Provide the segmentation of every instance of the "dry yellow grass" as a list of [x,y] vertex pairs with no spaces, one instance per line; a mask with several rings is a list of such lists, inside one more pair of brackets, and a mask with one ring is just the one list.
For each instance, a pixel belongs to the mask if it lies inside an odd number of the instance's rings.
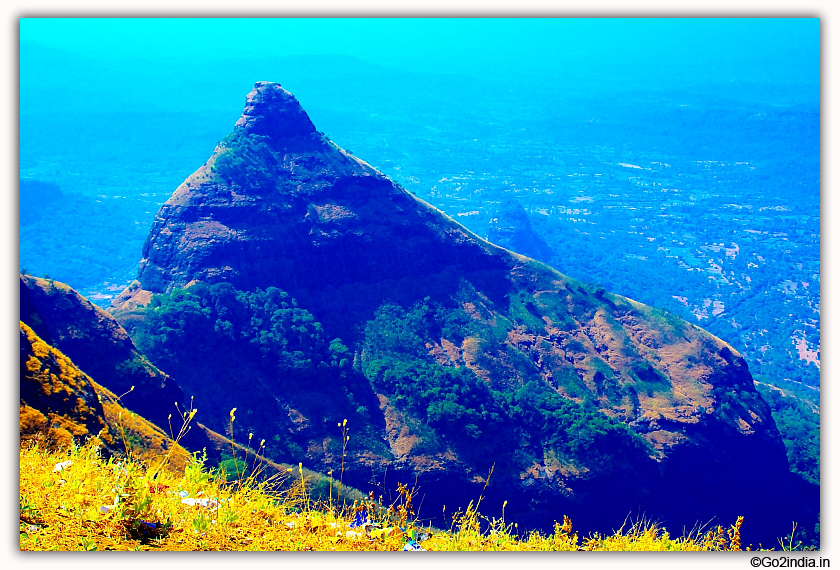
[[27,357],[21,371],[20,442],[33,441],[52,449],[67,448],[87,438],[93,438],[111,452],[127,448],[133,457],[150,464],[167,457],[166,468],[183,473],[190,456],[188,452],[171,438],[159,427],[124,407],[119,396],[93,381],[59,350],[47,344],[21,321],[20,328],[23,349]]
[[[209,470],[194,456],[181,473],[163,468],[161,461],[149,464],[128,458],[104,460],[94,444],[49,450],[29,441],[20,448],[20,550],[228,550],[287,551],[304,550],[399,551],[407,549],[478,551],[503,550],[641,550],[645,551],[740,550],[740,519],[731,529],[718,528],[701,536],[672,539],[666,530],[653,525],[639,524],[609,536],[578,537],[567,517],[549,536],[535,532],[519,537],[514,525],[483,519],[473,503],[453,517],[451,530],[442,531],[416,524],[410,488],[402,487],[399,501],[389,506],[373,499],[344,503],[339,496],[316,504],[310,497],[302,466],[285,473],[285,482],[276,477],[261,481],[251,475],[231,483]],[[252,458],[248,460],[249,470],[259,470]]]

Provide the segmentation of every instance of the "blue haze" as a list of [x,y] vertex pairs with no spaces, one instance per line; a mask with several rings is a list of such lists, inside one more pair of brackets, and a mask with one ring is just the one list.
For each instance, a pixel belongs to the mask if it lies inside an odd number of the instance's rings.
[[[179,103],[237,109],[242,94],[257,78],[288,82],[274,59],[295,56],[335,56],[355,59],[396,72],[459,76],[496,84],[512,84],[525,92],[538,89],[684,89],[706,91],[713,86],[751,85],[751,94],[817,104],[819,95],[820,29],[818,19],[485,19],[469,20],[397,19],[22,19],[21,24],[21,109],[27,110],[30,92],[47,80],[57,89],[81,90],[81,94],[107,92],[115,105],[141,101],[178,108]],[[175,86],[193,85],[192,93],[178,101],[165,95]],[[62,62],[60,66],[35,66],[29,57],[35,55]],[[289,85],[300,98],[305,94],[308,84]],[[329,70],[325,70],[320,81],[330,83]],[[215,88],[209,93],[200,88],[209,83]],[[213,76],[224,70],[225,78]],[[53,58],[46,50],[57,50]]]
[[[20,25],[20,177],[56,183],[74,204],[48,218],[21,228],[21,263],[37,275],[48,273],[104,303],[134,277],[144,239],[159,206],[190,173],[203,164],[240,115],[246,94],[257,80],[278,81],[297,96],[320,131],[452,215],[430,192],[441,177],[495,171],[493,192],[508,172],[533,170],[538,177],[565,176],[564,167],[577,168],[577,150],[613,164],[680,156],[685,161],[745,161],[758,164],[757,176],[737,188],[741,197],[770,191],[774,206],[795,202],[813,219],[820,207],[820,21],[816,19],[515,19],[496,20],[384,19],[22,19]],[[534,147],[554,149],[553,163],[528,164]],[[635,298],[674,310],[671,294],[646,297]],[[557,268],[585,280],[604,279],[577,266]],[[819,237],[807,246],[810,262],[819,265]],[[737,344],[736,331],[710,329]],[[818,311],[820,291],[808,290]],[[819,324],[808,339],[819,343]],[[487,226],[469,228],[484,236]],[[463,187],[482,185],[480,177]],[[479,188],[471,199],[482,200]],[[787,364],[798,365],[792,353]]]
[[455,73],[486,79],[516,79],[551,76],[557,82],[585,80],[605,84],[621,82],[640,87],[667,84],[674,86],[733,81],[817,85],[819,81],[819,19],[396,19],[22,19],[20,41],[64,49],[79,55],[113,61],[145,59],[149,69],[137,68],[136,73],[150,72],[161,63],[179,64],[296,55],[349,55],[378,65],[427,73]]
[[[159,188],[170,191],[207,157],[238,117],[245,95],[257,79],[277,81],[296,94],[319,128],[375,164],[390,158],[355,134],[430,129],[464,129],[463,137],[481,136],[482,125],[516,124],[565,142],[622,145],[622,139],[596,140],[605,133],[583,127],[592,116],[622,122],[621,136],[633,136],[636,131],[663,131],[648,143],[668,149],[666,106],[700,104],[720,125],[718,138],[738,145],[739,115],[723,120],[717,110],[782,106],[820,118],[820,21],[816,19],[78,19],[24,19],[20,21],[20,60],[21,176],[56,182],[65,190],[95,196],[135,196],[155,173]],[[97,178],[87,166],[99,162],[129,170],[107,180]],[[135,222],[147,228],[156,207],[150,204]],[[807,154],[818,161],[819,141],[811,137]],[[760,154],[776,151],[744,140]],[[698,110],[693,121],[704,121]]]

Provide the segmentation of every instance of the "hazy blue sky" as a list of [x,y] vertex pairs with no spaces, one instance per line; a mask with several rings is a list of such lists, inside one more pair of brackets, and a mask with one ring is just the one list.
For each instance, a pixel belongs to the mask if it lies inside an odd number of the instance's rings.
[[564,73],[576,78],[624,76],[640,82],[697,82],[737,80],[771,82],[819,83],[820,19],[382,19],[21,19],[21,40],[108,59],[144,57],[151,61],[170,60],[203,60],[264,56],[328,54],[352,55],[377,64],[420,71],[455,72],[487,77],[515,77],[522,73],[549,77]]

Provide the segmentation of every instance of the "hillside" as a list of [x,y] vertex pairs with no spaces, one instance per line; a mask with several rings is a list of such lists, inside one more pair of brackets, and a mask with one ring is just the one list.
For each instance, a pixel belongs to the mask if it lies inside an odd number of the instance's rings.
[[[346,480],[359,487],[372,480],[385,487],[414,478],[428,494],[424,509],[430,518],[483,486],[492,471],[487,508],[509,501],[507,515],[530,527],[550,528],[559,511],[568,513],[585,528],[616,529],[631,511],[690,528],[699,521],[745,515],[751,540],[769,542],[789,531],[790,519],[814,525],[819,507],[818,488],[790,476],[781,437],[740,353],[720,339],[671,315],[574,280],[541,263],[486,242],[319,133],[295,98],[276,83],[260,82],[248,96],[244,114],[208,161],[182,184],[159,212],[145,243],[137,281],[115,301],[112,310],[152,362],[175,376],[186,393],[195,397],[209,429],[224,432],[230,408],[237,407],[247,427],[276,446],[267,453],[279,460],[300,459],[321,473],[347,462]],[[335,425],[347,418],[354,437],[348,443]]]
[[[792,85],[761,86],[738,81],[676,89],[670,76],[664,89],[597,86],[586,80],[574,85],[527,82],[390,70],[347,56],[260,58],[177,64],[169,57],[152,65],[135,59],[106,67],[79,54],[21,46],[21,205],[33,188],[26,179],[55,182],[65,197],[63,203],[39,202],[40,220],[21,219],[21,264],[31,272],[67,282],[103,307],[136,276],[138,253],[158,208],[195,166],[202,163],[239,114],[242,94],[255,76],[269,76],[282,69],[285,85],[302,98],[319,129],[484,238],[499,203],[513,196],[526,208],[536,233],[554,250],[554,257],[535,257],[570,275],[677,314],[729,342],[746,357],[753,377],[786,389],[797,382],[819,385],[819,92]],[[793,452],[819,456],[819,440],[800,438],[805,429],[781,429]],[[131,90],[113,91],[107,101],[89,95],[126,82],[128,70],[148,73]],[[42,77],[62,77],[60,96],[42,91]],[[818,404],[820,391],[805,388],[799,396]],[[170,98],[171,92],[190,92],[201,85],[201,96]],[[801,415],[812,432],[819,419]]]
[[39,443],[43,449],[66,451],[69,447],[95,440],[105,455],[127,455],[148,465],[159,464],[168,454],[167,469],[183,472],[190,455],[159,428],[150,422],[126,409],[117,395],[93,381],[62,353],[42,340],[31,328],[20,322],[20,439],[22,448],[26,442]]
[[[27,325],[44,341],[62,352],[99,385],[121,396],[122,404],[163,430],[169,430],[172,416],[176,418],[173,428],[178,429],[178,409],[189,408],[189,402],[175,380],[152,364],[148,359],[138,352],[125,329],[108,313],[64,283],[20,274],[20,320]],[[198,451],[208,446],[213,458],[217,457],[207,438],[197,430],[188,434],[183,443]]]

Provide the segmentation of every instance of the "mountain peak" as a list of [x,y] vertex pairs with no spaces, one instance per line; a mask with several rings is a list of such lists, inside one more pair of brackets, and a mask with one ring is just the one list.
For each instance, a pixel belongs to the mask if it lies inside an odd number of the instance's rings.
[[[184,386],[215,406],[207,427],[224,430],[229,406],[218,406],[219,394],[252,401],[254,426],[297,447],[278,447],[276,453],[305,458],[325,471],[335,466],[334,436],[323,427],[351,412],[366,442],[349,463],[347,479],[363,482],[388,470],[432,488],[442,503],[459,485],[474,485],[496,460],[505,467],[501,488],[518,495],[523,522],[549,528],[560,507],[585,526],[587,513],[618,518],[641,505],[665,519],[690,526],[698,520],[745,515],[771,537],[781,535],[793,519],[816,520],[817,488],[796,486],[788,470],[782,439],[742,357],[717,337],[663,312],[577,281],[527,257],[491,244],[320,135],[296,99],[276,82],[256,84],[234,134],[221,143],[206,164],[161,207],[145,244],[137,282],[114,310],[127,322],[167,313],[184,328],[179,341],[161,337],[160,359],[173,347],[189,347],[167,362]],[[305,356],[304,369],[264,352],[252,354],[232,343],[254,325],[254,337]],[[529,220],[521,205],[502,207],[501,238],[528,232]],[[347,357],[330,356],[327,339],[340,340]],[[193,308],[206,327],[188,324]],[[165,296],[176,288],[190,288],[204,284],[191,292]],[[141,309],[156,294],[163,294],[154,308]],[[786,503],[765,501],[767,496],[783,497]]]
[[278,139],[310,135],[316,131],[315,126],[294,95],[282,87],[279,83],[262,81],[256,83],[246,100],[246,106],[241,117],[236,124],[236,129],[245,131],[250,134],[263,135]]

